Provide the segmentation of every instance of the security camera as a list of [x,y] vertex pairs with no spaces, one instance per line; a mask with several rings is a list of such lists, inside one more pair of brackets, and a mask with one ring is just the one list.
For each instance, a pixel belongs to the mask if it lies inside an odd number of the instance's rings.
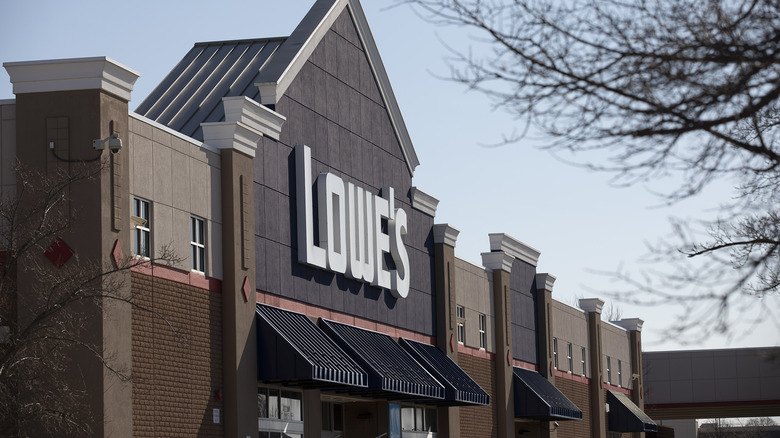
[[107,144],[109,149],[111,153],[116,153],[120,151],[122,147],[122,142],[120,138],[119,139],[119,134],[115,133],[106,138],[102,139],[93,140],[93,148],[96,150],[104,150]]
[[116,153],[120,151],[122,147],[122,142],[118,134],[113,134],[113,135],[109,137],[108,146],[111,153]]

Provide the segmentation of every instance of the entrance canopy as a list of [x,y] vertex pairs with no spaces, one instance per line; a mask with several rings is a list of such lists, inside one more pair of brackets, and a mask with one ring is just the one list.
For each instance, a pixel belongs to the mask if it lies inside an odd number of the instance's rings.
[[367,387],[368,374],[305,315],[257,303],[258,371],[258,379],[263,381],[294,382],[307,386],[329,387],[336,385],[344,385],[352,387]]
[[607,391],[607,402],[609,407],[608,420],[609,430],[617,432],[656,432],[658,428],[654,421],[623,393],[611,390]]
[[515,418],[525,418],[545,421],[568,420],[581,420],[583,416],[581,410],[562,393],[546,378],[535,371],[514,367],[513,385],[514,383]]

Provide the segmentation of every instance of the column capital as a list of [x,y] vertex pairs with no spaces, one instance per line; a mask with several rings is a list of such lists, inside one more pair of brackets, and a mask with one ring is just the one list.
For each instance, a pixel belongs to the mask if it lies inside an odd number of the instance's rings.
[[579,300],[579,307],[585,311],[585,312],[601,314],[605,301],[598,298],[584,298]]
[[438,199],[414,186],[411,189],[411,202],[412,208],[420,211],[432,217],[435,217],[436,212],[439,201]]
[[459,235],[460,231],[448,224],[433,224],[433,231],[434,243],[443,243],[448,245],[455,248],[458,235]]
[[541,252],[504,233],[491,233],[489,236],[491,252],[501,251],[536,267]]
[[133,85],[140,75],[131,69],[107,57],[98,57],[12,62],[7,62],[3,64],[9,75],[12,83],[14,94],[100,89],[114,95],[126,101],[130,100]]
[[614,321],[613,323],[621,327],[622,327],[628,331],[634,331],[641,332],[644,321],[639,318],[624,318],[618,321]]
[[536,275],[536,281],[537,289],[541,289],[546,290],[552,292],[554,283],[556,281],[556,277],[548,273],[540,273]]
[[503,252],[486,252],[488,253],[481,253],[483,265],[490,271],[501,270],[511,273],[511,270],[515,257]]

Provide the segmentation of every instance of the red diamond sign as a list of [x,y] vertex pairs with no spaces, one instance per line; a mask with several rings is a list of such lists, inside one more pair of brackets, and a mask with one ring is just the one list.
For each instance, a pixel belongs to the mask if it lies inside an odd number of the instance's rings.
[[60,238],[58,236],[44,253],[45,256],[57,267],[63,266],[74,254],[73,250]]
[[245,302],[249,302],[250,298],[251,286],[249,282],[248,277],[245,276],[242,289],[245,300]]

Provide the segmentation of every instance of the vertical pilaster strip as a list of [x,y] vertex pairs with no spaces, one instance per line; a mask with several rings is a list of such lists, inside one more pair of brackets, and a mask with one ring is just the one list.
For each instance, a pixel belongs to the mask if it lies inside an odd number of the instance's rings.
[[590,355],[590,363],[591,375],[589,388],[590,392],[591,416],[591,435],[595,438],[606,438],[607,429],[606,420],[606,406],[602,360],[601,325],[601,312],[605,301],[596,298],[590,298],[579,300],[580,307],[588,314],[589,343]]
[[[631,400],[644,412],[643,376],[642,355],[641,332],[644,321],[639,318],[624,318],[615,323],[629,331],[631,366],[631,375],[630,379],[631,385]],[[631,438],[645,438],[645,432],[633,432]]]
[[513,366],[513,359],[511,349],[511,321],[510,276],[512,265],[515,258],[501,251],[494,251],[482,254],[483,265],[492,273],[492,287],[495,321],[496,347],[494,364],[496,373],[496,393],[494,399],[494,404],[498,421],[498,437],[503,438],[513,438],[515,433],[514,426]]
[[[221,169],[223,269],[223,349],[224,423],[226,437],[257,437],[257,347],[255,309],[256,303],[254,291],[256,290],[255,255],[251,240],[246,236],[254,222],[254,207],[249,181],[253,181],[254,159],[258,142],[263,135],[254,122],[266,111],[250,99],[232,99],[229,112],[226,104],[226,122],[202,123],[205,144],[221,149]],[[248,285],[247,289],[252,292],[247,299],[243,290],[245,281]]]
[[[556,277],[546,273],[536,274],[536,287],[537,297],[536,301],[537,323],[536,331],[538,350],[538,362],[540,374],[544,376],[554,385],[555,381],[555,376],[553,368],[552,345],[552,290]],[[540,432],[541,438],[553,438],[557,437],[557,429],[553,427],[547,422],[542,425]]]
[[[454,362],[458,363],[457,346],[454,336],[456,295],[456,288],[455,277],[452,271],[455,265],[454,249],[459,231],[447,224],[435,224],[433,228],[435,265],[437,325],[437,347],[448,355]],[[460,438],[460,422],[459,409],[452,407],[439,407],[438,411],[439,435],[443,438]]]

